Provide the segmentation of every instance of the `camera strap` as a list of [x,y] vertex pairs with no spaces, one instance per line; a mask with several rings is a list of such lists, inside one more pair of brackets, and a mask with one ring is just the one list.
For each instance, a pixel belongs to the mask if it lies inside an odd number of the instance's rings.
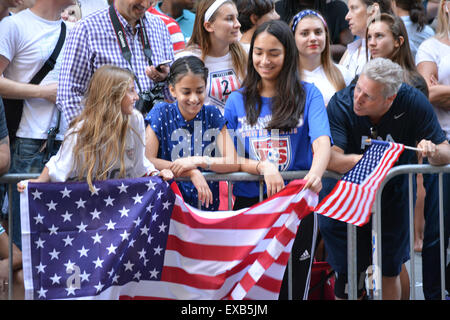
[[[132,67],[131,60],[132,54],[130,49],[125,35],[125,31],[118,17],[118,16],[113,3],[109,8],[109,14],[117,39],[122,55],[129,65],[132,71]],[[150,47],[149,41],[144,23],[141,18],[139,21],[141,28],[140,32],[140,36],[143,48],[144,54],[148,60],[149,65],[153,65],[152,58],[152,51]],[[135,79],[141,93],[142,90],[138,78],[135,73]]]

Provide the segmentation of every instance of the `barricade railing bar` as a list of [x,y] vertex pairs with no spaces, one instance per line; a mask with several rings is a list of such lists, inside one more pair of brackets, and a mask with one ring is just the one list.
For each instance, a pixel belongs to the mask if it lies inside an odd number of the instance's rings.
[[[254,175],[242,172],[237,172],[225,174],[219,174],[211,172],[204,172],[203,174],[207,181],[226,181],[230,182],[243,181],[259,181],[260,185],[260,199],[262,202],[263,196],[264,176]],[[16,188],[17,183],[22,180],[38,178],[39,174],[6,174],[0,177],[0,183],[4,184],[8,184],[8,199],[11,199],[12,188]],[[12,215],[11,202],[9,202],[8,217],[9,252],[9,257],[13,256],[12,251],[13,219]],[[286,171],[281,173],[284,180],[287,181],[303,178],[309,171]],[[13,295],[13,259],[10,258],[9,263],[9,276],[8,297],[10,300]],[[232,183],[228,183],[228,209],[232,211],[232,196],[231,198]],[[292,300],[292,274],[289,272],[288,279],[289,286],[288,298]],[[339,179],[342,176],[334,172],[325,172],[324,177]],[[189,181],[189,177],[180,177],[175,179],[178,181]]]
[[[414,208],[412,204],[413,189],[412,188],[412,175],[418,173],[439,173],[440,228],[441,248],[441,283],[445,282],[445,268],[443,256],[444,249],[443,234],[444,236],[443,223],[443,206],[442,173],[450,173],[450,165],[444,166],[418,165],[402,165],[391,169],[382,183],[377,193],[375,204],[375,212],[372,219],[372,227],[374,239],[374,288],[373,286],[374,299],[382,299],[381,273],[376,274],[376,270],[381,270],[381,215],[377,213],[381,212],[381,193],[383,188],[390,179],[401,174],[409,174],[410,220],[413,216]],[[347,227],[348,277],[348,295],[349,299],[357,299],[357,289],[356,276],[357,272],[356,255],[356,226],[349,223]],[[260,185],[260,192],[259,197],[262,202],[263,197],[264,177],[241,172],[237,172],[225,174],[219,174],[211,172],[205,172],[204,174],[206,181],[224,181],[231,182],[228,186],[228,209],[232,210],[232,202],[231,191],[233,182],[242,181],[258,181]],[[12,300],[13,294],[13,253],[12,239],[13,229],[13,221],[11,203],[9,200],[8,215],[9,257],[9,275],[8,298]],[[38,178],[39,174],[6,174],[0,177],[0,183],[4,184],[8,184],[8,198],[11,199],[12,188],[15,188],[17,183],[22,180]],[[309,171],[285,171],[280,173],[285,181],[288,181],[303,178]],[[288,264],[288,299],[292,300],[292,262],[290,257]],[[323,177],[328,178],[340,179],[341,175],[330,171],[326,171]],[[414,238],[414,224],[410,221],[410,236]],[[189,181],[188,177],[180,177],[175,181]],[[445,299],[445,286],[442,284],[442,298]],[[414,284],[415,278],[413,273],[409,280]],[[411,296],[414,300],[414,286],[411,285],[412,295]],[[413,265],[414,253],[411,256],[411,267]],[[414,247],[412,241],[411,249],[412,253]]]
[[[415,174],[438,174],[439,221],[440,257],[441,300],[445,300],[445,262],[446,248],[444,246],[444,213],[443,200],[444,194],[449,197],[449,190],[443,191],[443,173],[450,174],[450,165],[441,166],[423,165],[402,165],[391,168],[378,189],[375,202],[375,209],[372,220],[373,266],[373,296],[375,300],[382,300],[382,261],[381,238],[381,221],[382,217],[381,208],[381,195],[385,186],[391,179],[400,175],[408,174],[409,220],[410,244],[410,299],[415,300],[415,270],[414,233],[413,176]],[[352,232],[356,232],[356,227],[351,226]],[[356,290],[356,284],[351,284],[353,285]]]

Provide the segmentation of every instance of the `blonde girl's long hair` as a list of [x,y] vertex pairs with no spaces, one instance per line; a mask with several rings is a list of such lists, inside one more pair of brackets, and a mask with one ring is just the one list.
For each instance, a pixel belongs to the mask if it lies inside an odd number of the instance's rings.
[[[328,28],[323,17],[319,13],[312,10],[306,10],[298,13],[296,16],[302,15],[302,12],[307,13],[308,11],[313,13],[304,15],[304,17],[301,17],[299,21],[294,25],[295,16],[290,24],[291,29],[295,38],[295,31],[300,21],[306,18],[313,18],[321,21],[325,31],[326,36],[325,43],[325,47],[321,54],[321,63],[325,74],[327,78],[336,90],[339,91],[347,86],[346,85],[342,73],[334,63],[331,57],[330,41],[330,37],[329,33]],[[299,71],[303,78],[303,72],[301,69],[301,63],[299,63]],[[299,56],[299,62],[301,59],[299,54]]]
[[[441,0],[437,15],[438,19],[437,24],[436,33],[435,37],[441,39],[446,39],[450,38],[450,28],[449,24],[450,14],[450,5],[446,3],[446,1],[445,0]],[[448,11],[444,8],[446,5],[447,7],[449,11]]]
[[[187,50],[195,48],[196,46],[200,47],[202,54],[201,59],[203,62],[205,58],[210,52],[212,45],[209,33],[204,27],[205,18],[205,14],[207,10],[216,0],[203,0],[198,2],[195,20],[192,35],[186,47]],[[237,73],[240,79],[244,79],[247,66],[247,54],[238,41],[237,41],[229,45],[229,48],[232,59],[233,66]],[[219,8],[211,17],[208,21],[213,22],[216,18],[217,12],[221,9]],[[224,4],[230,3],[235,6],[235,3],[231,0],[224,2]]]
[[126,136],[129,124],[129,116],[121,113],[121,103],[130,84],[133,84],[134,76],[130,71],[110,65],[105,65],[96,70],[90,81],[84,100],[84,108],[81,114],[70,123],[71,134],[76,135],[76,143],[73,151],[75,160],[71,172],[78,172],[77,180],[87,180],[90,190],[93,191],[93,180],[107,180],[109,172],[113,169],[114,165],[119,161],[120,165],[119,178],[125,178],[125,167],[124,160]]

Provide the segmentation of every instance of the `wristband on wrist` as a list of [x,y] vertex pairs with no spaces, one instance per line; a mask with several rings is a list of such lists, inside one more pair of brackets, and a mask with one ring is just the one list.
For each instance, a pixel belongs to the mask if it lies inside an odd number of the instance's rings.
[[261,174],[258,168],[261,163],[261,161],[258,161],[257,165],[256,166],[256,172],[259,174]]

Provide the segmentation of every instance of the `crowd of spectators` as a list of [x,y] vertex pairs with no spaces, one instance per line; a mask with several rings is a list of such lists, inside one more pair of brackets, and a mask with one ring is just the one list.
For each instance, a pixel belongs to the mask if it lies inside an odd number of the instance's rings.
[[[208,171],[223,173],[241,171],[265,176],[264,197],[269,197],[285,186],[279,171],[306,170],[306,187],[324,197],[333,189],[336,180],[321,178],[326,170],[344,174],[358,162],[368,147],[367,138],[401,143],[419,148],[420,152],[405,151],[395,165],[420,163],[442,165],[450,163],[450,1],[436,0],[75,0],[0,0],[0,173],[41,173],[36,182],[85,180],[92,186],[92,180],[159,175],[165,180],[183,176],[191,178],[189,182],[178,182],[185,201],[196,207],[200,201],[204,210],[222,210],[227,197],[232,197],[234,211],[259,202],[259,185],[251,182],[235,182],[230,195],[227,183],[207,182],[202,173]],[[294,299],[307,299],[310,271],[318,247],[335,273],[335,299],[347,299],[347,253],[345,224],[313,213],[303,221],[293,245]],[[409,260],[408,181],[403,175],[388,183],[382,195],[382,253],[383,297],[387,299],[408,299],[410,287],[405,263]],[[417,199],[415,203],[415,250],[422,252],[424,297],[428,299],[440,299],[438,178],[435,173],[414,176]],[[27,184],[19,183],[8,198],[5,186],[0,186],[0,289],[0,297],[4,297],[9,284],[9,241],[13,242],[14,298],[20,298],[23,293],[19,197]],[[358,297],[364,300],[368,295],[363,281],[371,261],[370,223],[358,229]],[[447,249],[450,229],[450,197],[444,199],[444,240]],[[208,152],[204,132],[215,132],[214,152]],[[444,195],[450,189],[450,174],[443,174]],[[138,155],[133,161],[124,160],[124,149]],[[8,227],[7,214],[8,202],[12,208],[13,225]],[[287,298],[286,275],[281,287],[280,299]],[[14,232],[9,240],[6,230]],[[177,138],[186,132],[184,139]]]

